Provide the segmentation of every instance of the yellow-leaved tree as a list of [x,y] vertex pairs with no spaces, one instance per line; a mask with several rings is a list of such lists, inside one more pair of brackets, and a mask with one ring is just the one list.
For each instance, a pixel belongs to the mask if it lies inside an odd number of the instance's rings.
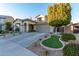
[[69,24],[71,20],[71,5],[68,3],[60,3],[56,4],[56,2],[53,6],[49,6],[48,9],[48,22],[50,26],[54,26],[56,28],[61,26],[65,26]]

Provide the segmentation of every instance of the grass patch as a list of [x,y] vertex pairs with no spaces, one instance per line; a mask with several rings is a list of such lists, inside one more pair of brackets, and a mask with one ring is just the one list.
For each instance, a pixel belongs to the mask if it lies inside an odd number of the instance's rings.
[[42,44],[48,47],[53,48],[61,48],[63,46],[61,42],[59,40],[59,36],[54,35],[52,36],[46,40],[43,41]]

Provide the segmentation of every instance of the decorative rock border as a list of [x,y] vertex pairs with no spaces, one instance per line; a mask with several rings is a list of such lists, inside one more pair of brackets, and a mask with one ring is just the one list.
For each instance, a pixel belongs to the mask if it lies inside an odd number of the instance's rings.
[[61,41],[60,37],[59,40],[62,44],[63,46],[60,48],[51,48],[44,45],[42,43],[44,40],[48,40],[47,39],[41,40],[40,45],[44,48],[48,50],[54,51],[61,50],[63,49],[65,45],[63,41]]

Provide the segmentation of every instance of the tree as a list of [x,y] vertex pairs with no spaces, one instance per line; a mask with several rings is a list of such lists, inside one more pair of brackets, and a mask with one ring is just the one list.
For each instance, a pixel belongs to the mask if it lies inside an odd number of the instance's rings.
[[7,31],[11,31],[12,29],[12,23],[10,22],[6,22],[5,25],[5,30]]
[[50,26],[55,26],[56,28],[62,26],[64,26],[70,23],[71,19],[71,5],[68,3],[60,3],[58,4],[54,4],[53,6],[49,6],[48,9],[48,22]]

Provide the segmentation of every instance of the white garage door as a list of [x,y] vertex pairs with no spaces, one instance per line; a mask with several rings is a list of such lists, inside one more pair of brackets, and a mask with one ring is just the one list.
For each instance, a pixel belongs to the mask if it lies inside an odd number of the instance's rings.
[[41,25],[37,25],[37,31],[40,32],[50,32],[50,26],[49,26],[46,24],[39,24]]

